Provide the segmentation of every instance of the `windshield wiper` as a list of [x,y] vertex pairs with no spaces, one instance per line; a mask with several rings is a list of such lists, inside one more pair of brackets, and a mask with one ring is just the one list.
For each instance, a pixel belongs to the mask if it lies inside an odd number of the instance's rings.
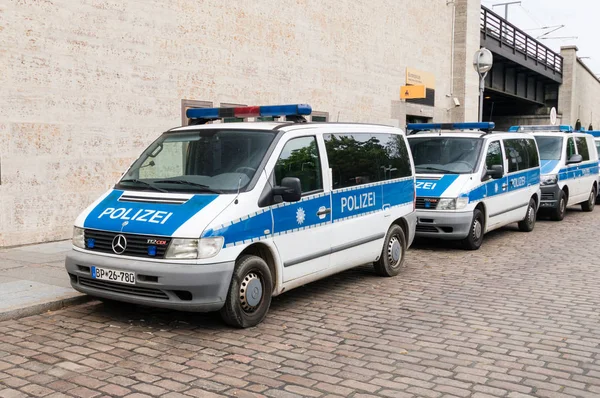
[[153,182],[164,184],[164,183],[181,184],[197,187],[202,189],[203,191],[215,193],[219,194],[223,192],[213,189],[206,185],[189,181],[181,179],[170,179],[166,180],[158,180]]
[[425,170],[441,172],[441,173],[454,174],[461,174],[458,172],[452,171],[445,169],[438,168],[432,167],[423,167],[418,166],[414,167],[417,169],[421,169]]
[[157,191],[163,192],[167,192],[169,191],[160,188],[150,183],[137,179],[125,179],[127,180],[122,180],[118,183],[120,184],[124,182],[135,183],[144,185],[153,189]]

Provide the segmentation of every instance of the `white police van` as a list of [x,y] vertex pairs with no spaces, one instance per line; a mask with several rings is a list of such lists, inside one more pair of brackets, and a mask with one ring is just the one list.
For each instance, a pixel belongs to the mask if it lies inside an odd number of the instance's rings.
[[[264,318],[270,305],[271,297],[307,283],[358,265],[373,263],[378,275],[395,276],[403,265],[406,248],[412,243],[416,226],[414,169],[405,135],[397,128],[366,124],[307,123],[303,116],[312,113],[308,104],[254,107],[191,109],[186,112],[195,125],[172,129],[164,133],[141,154],[116,185],[83,212],[75,222],[72,250],[65,262],[74,289],[97,297],[166,308],[194,311],[219,311],[229,325],[244,327],[256,325]],[[286,118],[284,122],[209,123],[226,117]]]
[[530,132],[536,139],[539,149],[541,161],[541,188],[542,194],[540,211],[549,213],[552,220],[559,221],[564,218],[567,206],[580,204],[583,211],[593,211],[598,190],[598,155],[592,135],[581,132],[574,132],[572,126],[512,126],[509,131]]
[[538,149],[532,135],[516,133],[488,132],[494,128],[494,123],[458,123],[454,124],[408,124],[408,138],[417,175],[417,228],[415,234],[419,237],[460,240],[466,249],[475,250],[481,246],[484,234],[492,230],[517,222],[520,230],[527,232],[533,230],[540,201],[540,167]]

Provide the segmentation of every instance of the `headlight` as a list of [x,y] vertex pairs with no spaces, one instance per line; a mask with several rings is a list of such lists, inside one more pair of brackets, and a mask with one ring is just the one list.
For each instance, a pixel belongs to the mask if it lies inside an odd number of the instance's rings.
[[440,199],[436,208],[436,210],[454,210],[456,207],[455,199],[454,198],[450,199],[446,198],[441,198],[443,199]]
[[541,178],[541,184],[542,186],[547,185],[552,185],[557,183],[557,174],[549,174],[547,175],[542,175]]
[[172,240],[166,253],[165,258],[184,259],[202,259],[216,256],[220,251],[223,245],[223,237],[209,237],[211,238],[193,239],[181,239],[177,238]]
[[85,245],[84,228],[74,227],[73,230],[72,244],[76,247],[84,249],[87,247]]
[[458,198],[441,198],[438,203],[436,210],[457,210],[462,209],[466,207],[469,201],[468,197],[460,197]]

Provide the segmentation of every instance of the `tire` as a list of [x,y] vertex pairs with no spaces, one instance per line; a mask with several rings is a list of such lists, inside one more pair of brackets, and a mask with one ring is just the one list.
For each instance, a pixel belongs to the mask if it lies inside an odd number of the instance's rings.
[[558,207],[552,210],[551,214],[550,215],[551,220],[556,221],[561,221],[564,219],[566,212],[567,202],[567,198],[564,192],[564,191],[561,190],[559,196],[558,203]]
[[532,198],[529,203],[527,210],[526,215],[524,219],[518,223],[518,227],[520,231],[525,232],[531,232],[534,228],[536,221],[536,201]]
[[404,264],[407,245],[405,235],[401,227],[395,224],[393,224],[389,229],[385,237],[383,248],[379,260],[374,263],[374,268],[377,274],[383,277],[390,277],[398,275],[401,269]]
[[256,326],[265,318],[271,303],[271,298],[273,287],[272,275],[266,262],[261,258],[256,256],[248,255],[237,259],[231,282],[224,307],[221,309],[220,314],[224,322],[231,326],[239,328],[246,328]]
[[483,213],[478,209],[474,209],[472,221],[470,227],[468,236],[461,241],[462,246],[467,250],[478,250],[482,244],[484,232],[484,220]]
[[597,192],[595,187],[592,187],[589,198],[586,202],[581,203],[581,207],[584,212],[590,212],[594,210],[596,199]]

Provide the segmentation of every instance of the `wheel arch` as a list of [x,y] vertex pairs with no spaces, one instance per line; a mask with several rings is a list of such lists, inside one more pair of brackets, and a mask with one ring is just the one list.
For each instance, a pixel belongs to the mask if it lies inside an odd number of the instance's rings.
[[408,223],[404,217],[399,217],[399,218],[393,221],[391,225],[396,225],[400,226],[403,231],[406,241],[409,242],[410,238],[409,232],[409,228]]
[[479,209],[483,214],[483,218],[484,222],[483,229],[482,227],[484,234],[487,230],[488,220],[488,216],[487,209],[484,203],[483,202],[479,202],[475,207],[475,209]]
[[270,270],[273,282],[273,293],[277,292],[280,284],[280,276],[277,265],[278,257],[274,250],[276,250],[265,243],[257,242],[253,243],[247,247],[241,252],[236,260],[246,255],[253,255],[262,258],[266,263]]

